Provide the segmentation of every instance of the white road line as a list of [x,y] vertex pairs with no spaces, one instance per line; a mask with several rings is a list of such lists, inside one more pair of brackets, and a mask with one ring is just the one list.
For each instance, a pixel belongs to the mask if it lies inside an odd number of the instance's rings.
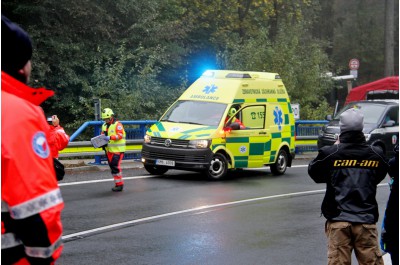
[[[62,186],[67,186],[76,185],[93,183],[108,182],[112,182],[115,180],[111,179],[99,179],[101,180],[96,180],[82,181],[76,182],[60,183],[57,185]],[[138,179],[151,178],[157,177],[158,176],[148,175],[141,175],[143,176],[127,177],[123,177],[124,180]]]
[[80,237],[91,233],[103,231],[123,226],[135,224],[143,222],[162,218],[175,215],[209,209],[220,207],[233,205],[246,203],[264,200],[280,198],[299,196],[322,193],[325,192],[325,188],[321,190],[316,190],[299,192],[284,194],[268,196],[242,200],[223,203],[211,205],[207,205],[188,209],[184,210],[167,213],[153,216],[114,224],[101,227],[84,231],[63,236],[62,239],[67,239],[75,237]]
[[[326,189],[322,189],[318,190],[315,190],[283,194],[261,197],[229,202],[217,204],[201,206],[184,210],[167,213],[128,221],[105,226],[75,233],[62,236],[63,240],[72,238],[76,237],[78,238],[88,234],[104,231],[120,227],[139,223],[153,220],[160,219],[165,217],[177,215],[185,213],[195,212],[200,210],[204,210],[227,206],[240,204],[258,201],[271,199],[282,198],[288,198],[298,196],[310,195],[313,194],[324,193]],[[59,186],[77,185],[79,184],[100,182],[113,181],[112,179],[110,180],[97,180],[87,181],[68,183],[60,183]],[[132,179],[151,178],[155,176],[137,176],[135,177],[126,177],[123,179]],[[383,186],[387,186],[389,183],[383,183],[378,185],[378,187]],[[298,167],[306,167],[304,166],[295,166]]]
[[[244,170],[253,170],[258,171],[256,170],[270,169],[270,168],[268,165],[267,167],[251,168],[247,168]],[[308,165],[295,165],[291,166],[291,168],[295,168],[308,167]]]
[[383,257],[384,265],[392,265],[391,258],[390,254],[388,253],[384,254]]
[[[68,186],[84,184],[96,183],[105,182],[113,182],[114,180],[110,178],[111,179],[92,180],[87,181],[69,182],[65,183],[61,183],[57,184],[61,187],[62,186]],[[140,175],[142,176],[128,177],[124,177],[124,180],[138,179],[151,178],[157,177],[158,176],[150,175]],[[261,168],[255,168],[245,169],[248,170],[254,170],[267,169],[270,167],[263,167]],[[292,166],[292,168],[308,167],[308,165],[295,165],[297,166]]]

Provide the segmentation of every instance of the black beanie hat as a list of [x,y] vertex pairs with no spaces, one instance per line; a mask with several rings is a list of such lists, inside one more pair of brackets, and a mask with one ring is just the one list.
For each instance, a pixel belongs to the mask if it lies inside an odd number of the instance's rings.
[[6,17],[2,15],[1,20],[1,39],[2,37],[1,45],[1,70],[5,72],[14,77],[18,76],[18,70],[22,69],[25,65],[32,57],[32,44],[29,35],[21,28]]

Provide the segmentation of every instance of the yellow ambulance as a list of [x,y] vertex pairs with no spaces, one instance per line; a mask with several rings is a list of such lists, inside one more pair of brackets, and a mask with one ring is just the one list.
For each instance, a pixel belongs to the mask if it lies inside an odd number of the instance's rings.
[[160,175],[171,169],[178,169],[203,172],[209,179],[216,180],[224,178],[227,174],[228,170],[269,166],[274,175],[284,174],[286,170],[291,164],[295,156],[295,122],[287,91],[279,75],[275,73],[220,70],[208,70],[185,91],[169,108],[163,115],[158,122],[151,126],[145,135],[142,150],[142,161],[146,170],[151,174]]

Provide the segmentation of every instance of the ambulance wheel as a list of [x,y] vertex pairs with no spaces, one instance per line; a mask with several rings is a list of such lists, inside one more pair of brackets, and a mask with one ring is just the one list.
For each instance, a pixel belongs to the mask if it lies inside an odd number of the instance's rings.
[[160,167],[147,165],[144,165],[144,167],[150,174],[155,175],[162,175],[168,171],[168,168],[164,167]]
[[270,165],[270,168],[273,175],[280,175],[284,174],[287,168],[288,162],[288,156],[286,151],[282,149],[281,149],[278,154],[278,156],[276,161],[274,164]]
[[226,176],[228,168],[228,164],[227,160],[224,155],[218,153],[213,156],[213,157],[210,163],[209,168],[205,171],[208,179],[213,180],[220,180],[224,178]]

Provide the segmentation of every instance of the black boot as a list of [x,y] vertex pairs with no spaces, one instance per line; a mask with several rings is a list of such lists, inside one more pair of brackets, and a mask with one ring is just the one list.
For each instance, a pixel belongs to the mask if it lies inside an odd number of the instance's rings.
[[124,190],[123,189],[123,185],[119,185],[121,186],[116,186],[112,188],[112,191],[117,192]]

